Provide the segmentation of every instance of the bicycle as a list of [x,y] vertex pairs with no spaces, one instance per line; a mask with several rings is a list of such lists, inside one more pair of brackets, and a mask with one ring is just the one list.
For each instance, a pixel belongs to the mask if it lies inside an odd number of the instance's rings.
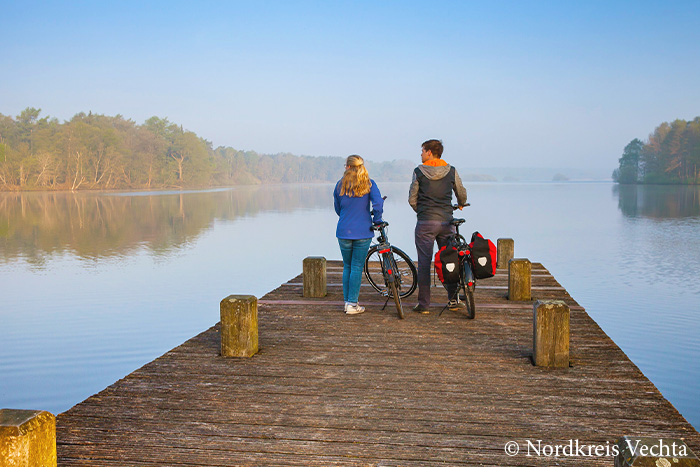
[[[378,292],[387,298],[382,311],[386,306],[389,300],[393,298],[400,319],[405,319],[401,299],[410,296],[415,290],[417,286],[417,273],[416,268],[409,256],[398,248],[390,245],[386,231],[389,224],[385,221],[372,226],[371,230],[379,232],[377,243],[370,247],[365,260],[364,273],[370,285]],[[379,267],[375,267],[378,262]]]
[[[459,232],[459,226],[465,222],[465,219],[453,218],[450,224],[455,226],[455,246],[459,254],[460,259],[459,272],[459,284],[455,293],[462,299],[461,291],[464,292],[464,299],[467,311],[466,315],[468,319],[475,319],[475,305],[474,294],[476,282],[471,266],[472,262],[471,255],[467,241]],[[453,300],[458,297],[448,297],[448,300]],[[459,206],[454,205],[453,210],[459,209]],[[441,310],[439,316],[443,313],[447,306]],[[471,206],[468,202],[463,207]]]

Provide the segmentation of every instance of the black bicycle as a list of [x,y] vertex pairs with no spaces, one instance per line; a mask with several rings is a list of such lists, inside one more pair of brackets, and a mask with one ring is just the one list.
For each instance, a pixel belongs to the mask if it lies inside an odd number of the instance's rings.
[[[475,305],[474,294],[476,282],[471,266],[472,262],[471,257],[471,253],[469,249],[469,245],[466,240],[459,232],[459,226],[465,222],[465,219],[455,218],[451,220],[451,225],[455,226],[456,231],[455,236],[455,246],[459,254],[460,261],[459,272],[459,285],[455,293],[465,302],[467,311],[466,316],[470,319],[475,319]],[[458,297],[449,297],[450,300],[454,300]],[[455,205],[453,209],[459,209],[459,206]],[[440,315],[441,315],[446,307],[441,310]],[[468,202],[464,207],[469,206]]]
[[403,251],[389,243],[387,232],[388,222],[382,222],[371,226],[372,230],[379,232],[377,243],[370,247],[365,261],[364,270],[365,277],[374,289],[387,298],[383,308],[384,310],[390,298],[394,300],[398,314],[401,319],[405,317],[400,299],[410,296],[415,290],[417,286],[417,272],[415,266],[409,256]]

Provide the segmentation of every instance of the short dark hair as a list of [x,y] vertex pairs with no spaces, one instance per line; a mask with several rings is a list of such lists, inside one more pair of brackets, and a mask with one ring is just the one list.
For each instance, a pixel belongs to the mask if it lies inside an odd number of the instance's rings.
[[434,157],[441,158],[444,149],[443,146],[442,141],[434,139],[425,141],[422,145],[422,148],[426,151],[431,151]]

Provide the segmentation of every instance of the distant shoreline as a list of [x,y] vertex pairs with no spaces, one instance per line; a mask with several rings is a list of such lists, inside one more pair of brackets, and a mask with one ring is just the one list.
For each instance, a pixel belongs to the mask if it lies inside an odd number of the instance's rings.
[[[337,181],[315,181],[313,182],[278,182],[247,184],[241,184],[221,186],[181,187],[139,188],[116,188],[112,189],[88,188],[82,188],[75,190],[57,188],[53,189],[34,187],[23,189],[12,189],[0,188],[0,193],[96,193],[156,193],[169,192],[182,193],[216,191],[225,191],[231,189],[249,187],[264,187],[306,185],[333,185]],[[598,183],[626,185],[635,185],[617,183],[610,179],[580,179],[558,180],[529,179],[489,180],[464,178],[463,182],[467,184],[517,184],[521,183],[550,184],[565,184]],[[375,179],[380,183],[403,184],[410,185],[410,178],[405,181]],[[682,185],[684,184],[640,183],[638,185]]]
[[673,181],[661,182],[644,182],[628,183],[616,182],[612,180],[615,184],[622,186],[683,186],[700,186],[700,182],[693,182],[693,183],[677,181],[677,182]]

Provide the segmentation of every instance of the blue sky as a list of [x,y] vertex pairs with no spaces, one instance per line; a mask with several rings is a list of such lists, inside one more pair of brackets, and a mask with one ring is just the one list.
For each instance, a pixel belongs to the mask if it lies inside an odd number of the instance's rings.
[[614,168],[625,145],[636,136],[644,140],[660,122],[700,116],[700,1],[559,2],[332,2],[258,1],[44,2],[0,0],[0,113],[15,116],[26,107],[42,108],[42,113],[65,121],[81,111],[124,116],[140,123],[152,116],[166,117],[218,145],[267,153],[286,152],[317,156],[359,154],[371,160],[419,159],[421,141],[436,137],[445,141],[445,159],[457,166]]

